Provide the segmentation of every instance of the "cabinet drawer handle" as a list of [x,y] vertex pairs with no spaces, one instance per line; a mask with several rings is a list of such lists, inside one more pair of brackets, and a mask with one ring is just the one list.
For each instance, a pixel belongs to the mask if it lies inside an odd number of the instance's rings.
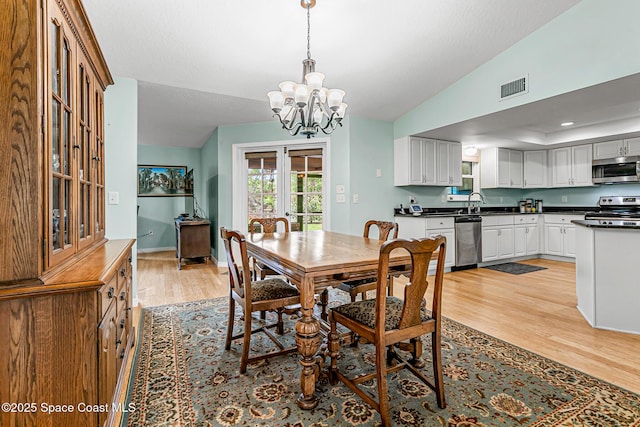
[[122,291],[120,295],[120,300],[123,301],[124,301],[126,296],[126,292],[124,291]]
[[122,277],[125,277],[126,275],[126,269],[124,268],[123,267],[120,271]]
[[125,351],[125,349],[122,349],[120,356],[121,359],[124,359]]
[[116,346],[120,345],[122,342],[119,338],[117,341],[116,339]]
[[122,319],[120,322],[120,328],[123,329],[124,329],[125,325],[125,319]]
[[114,287],[109,287],[107,294],[109,299],[113,298],[114,297],[114,293],[115,291]]

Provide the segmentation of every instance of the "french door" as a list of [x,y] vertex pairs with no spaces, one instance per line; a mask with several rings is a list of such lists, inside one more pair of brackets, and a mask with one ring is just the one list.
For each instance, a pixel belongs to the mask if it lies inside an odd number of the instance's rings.
[[291,231],[314,230],[326,229],[327,207],[325,191],[328,187],[327,160],[327,142],[319,142],[313,144],[305,143],[297,144],[257,145],[253,144],[240,148],[236,160],[238,182],[233,184],[239,191],[234,190],[234,194],[239,196],[234,202],[234,226],[244,231],[249,231],[248,224],[251,219],[261,217],[287,217]]

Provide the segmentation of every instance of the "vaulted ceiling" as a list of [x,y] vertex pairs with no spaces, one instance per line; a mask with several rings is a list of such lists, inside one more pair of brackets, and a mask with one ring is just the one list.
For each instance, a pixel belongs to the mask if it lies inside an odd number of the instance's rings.
[[[84,0],[84,4],[113,76],[135,78],[139,83],[139,143],[171,146],[200,147],[217,126],[273,120],[265,94],[284,80],[300,81],[302,69],[301,62],[306,56],[306,12],[297,0],[194,0],[178,2],[174,0],[148,0],[120,1]],[[325,86],[345,89],[350,114],[368,118],[392,121],[436,94],[576,4],[579,0],[366,0],[319,0],[311,12],[311,55],[317,62],[316,69],[326,74]]]

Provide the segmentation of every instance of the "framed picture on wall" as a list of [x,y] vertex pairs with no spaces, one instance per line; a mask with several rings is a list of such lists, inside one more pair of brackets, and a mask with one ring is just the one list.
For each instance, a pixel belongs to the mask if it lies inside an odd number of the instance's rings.
[[193,196],[193,174],[191,170],[188,175],[186,166],[138,165],[138,197],[157,196]]

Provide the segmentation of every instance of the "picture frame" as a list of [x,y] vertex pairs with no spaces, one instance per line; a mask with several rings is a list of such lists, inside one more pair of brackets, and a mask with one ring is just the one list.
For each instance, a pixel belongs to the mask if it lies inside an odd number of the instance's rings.
[[189,197],[193,197],[193,174],[191,169],[188,174],[186,166],[148,165],[138,165],[138,197],[178,196]]

